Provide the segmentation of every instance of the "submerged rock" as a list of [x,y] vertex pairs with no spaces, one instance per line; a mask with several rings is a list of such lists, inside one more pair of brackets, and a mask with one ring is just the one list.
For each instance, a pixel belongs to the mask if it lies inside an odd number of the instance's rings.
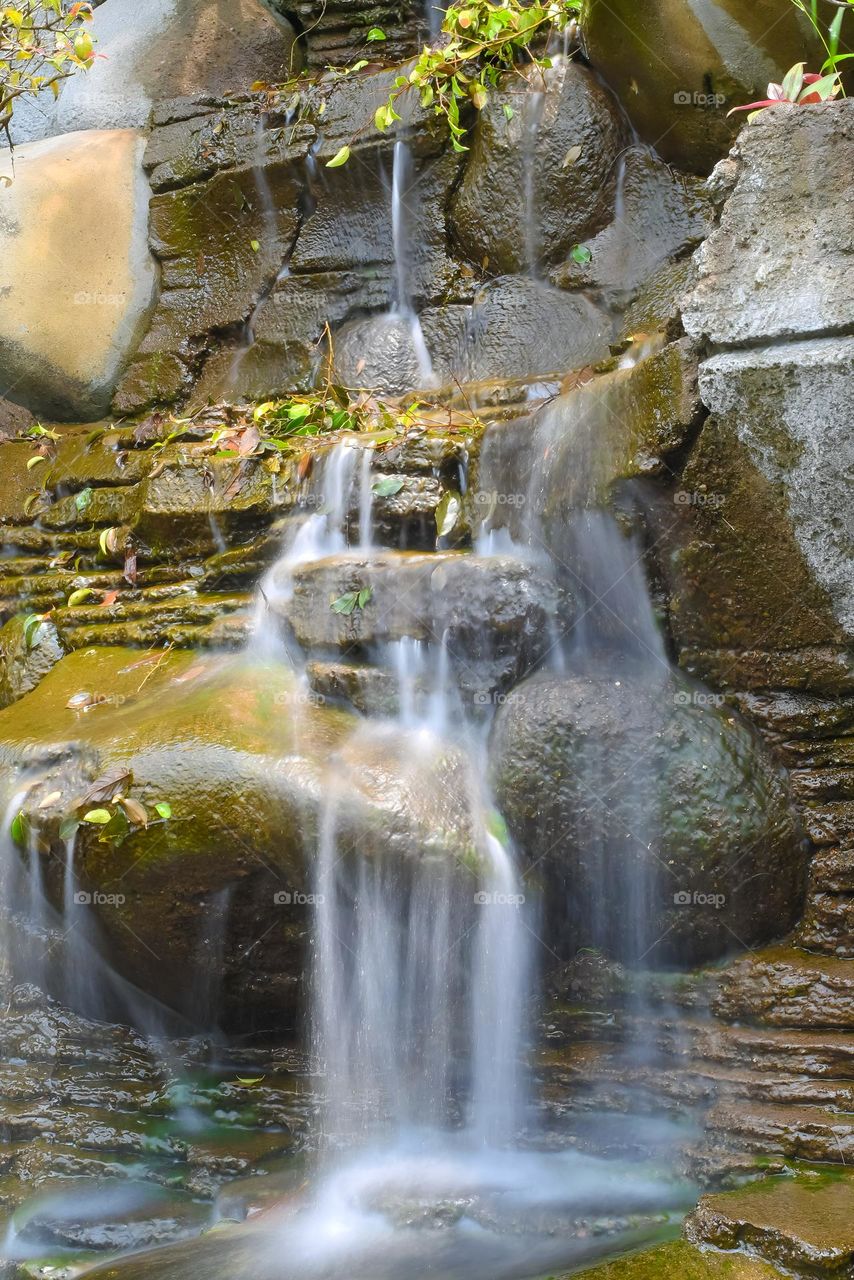
[[[806,58],[817,72],[825,57],[806,17],[783,0],[758,0],[748,8],[734,0],[650,0],[641,8],[632,0],[584,0],[581,19],[585,47],[592,64],[608,81],[643,139],[655,147],[666,160],[694,173],[707,173],[726,152],[743,121],[741,117],[726,118],[729,108],[765,97],[769,81],[780,81],[791,65]],[[835,10],[829,5],[824,6],[825,26]]]
[[471,143],[471,154],[451,206],[451,229],[458,244],[473,263],[486,266],[495,275],[560,262],[575,244],[589,237],[611,220],[616,179],[616,163],[625,135],[623,122],[612,98],[588,69],[574,62],[563,62],[546,72],[533,67],[524,75],[511,77],[490,99],[478,116]]
[[796,919],[804,897],[807,854],[783,779],[748,726],[715,696],[673,674],[633,673],[631,667],[604,675],[537,676],[517,687],[499,710],[491,738],[496,797],[522,853],[543,882],[545,925],[550,944],[567,956],[583,945],[601,946],[620,958],[649,965],[693,965],[785,933]]
[[[15,152],[13,182],[0,188],[0,378],[6,393],[38,413],[63,421],[92,421],[106,410],[121,371],[132,352],[154,296],[156,267],[148,249],[147,230],[149,188],[142,170],[143,138],[133,130],[75,132],[19,147]],[[11,160],[0,161],[0,172],[12,177]]]
[[38,623],[27,623],[23,617],[17,617],[9,620],[0,630],[0,708],[7,706],[34,688],[64,654],[64,647],[53,623],[47,619]]

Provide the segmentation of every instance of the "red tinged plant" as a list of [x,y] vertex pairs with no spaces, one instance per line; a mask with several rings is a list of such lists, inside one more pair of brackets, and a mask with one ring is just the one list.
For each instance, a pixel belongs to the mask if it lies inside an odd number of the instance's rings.
[[752,111],[751,119],[765,109],[784,103],[791,105],[808,105],[830,100],[838,95],[843,89],[837,71],[824,75],[804,72],[805,63],[801,62],[792,67],[784,78],[782,84],[769,83],[766,99],[733,108],[728,114],[740,111]]

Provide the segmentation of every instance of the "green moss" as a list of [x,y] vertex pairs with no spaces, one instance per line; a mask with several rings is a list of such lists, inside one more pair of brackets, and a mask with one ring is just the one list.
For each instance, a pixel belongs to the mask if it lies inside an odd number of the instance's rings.
[[[685,1241],[677,1241],[637,1253],[574,1275],[574,1280],[777,1280],[783,1274],[761,1261],[741,1256],[735,1258],[715,1253],[702,1252]],[[568,1276],[559,1280],[569,1280]]]

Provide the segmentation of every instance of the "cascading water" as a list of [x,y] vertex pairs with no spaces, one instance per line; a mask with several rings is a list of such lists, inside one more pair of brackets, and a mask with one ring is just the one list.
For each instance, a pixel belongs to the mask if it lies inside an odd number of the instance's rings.
[[433,366],[419,318],[413,304],[410,289],[410,270],[409,259],[411,238],[409,223],[409,204],[414,190],[411,155],[407,142],[399,139],[394,145],[393,162],[391,213],[394,257],[394,296],[389,318],[390,323],[403,325],[408,332],[415,357],[419,379],[423,387],[430,387],[434,382]]

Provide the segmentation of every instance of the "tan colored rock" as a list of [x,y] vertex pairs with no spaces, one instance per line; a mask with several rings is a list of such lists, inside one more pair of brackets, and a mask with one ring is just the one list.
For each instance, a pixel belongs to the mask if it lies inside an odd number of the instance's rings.
[[7,153],[0,161],[0,175],[14,177],[10,186],[0,185],[0,392],[37,412],[61,420],[92,420],[107,408],[120,371],[132,348],[154,294],[156,275],[147,240],[148,185],[140,165],[145,141],[135,130],[78,132],[16,148],[13,168]]

